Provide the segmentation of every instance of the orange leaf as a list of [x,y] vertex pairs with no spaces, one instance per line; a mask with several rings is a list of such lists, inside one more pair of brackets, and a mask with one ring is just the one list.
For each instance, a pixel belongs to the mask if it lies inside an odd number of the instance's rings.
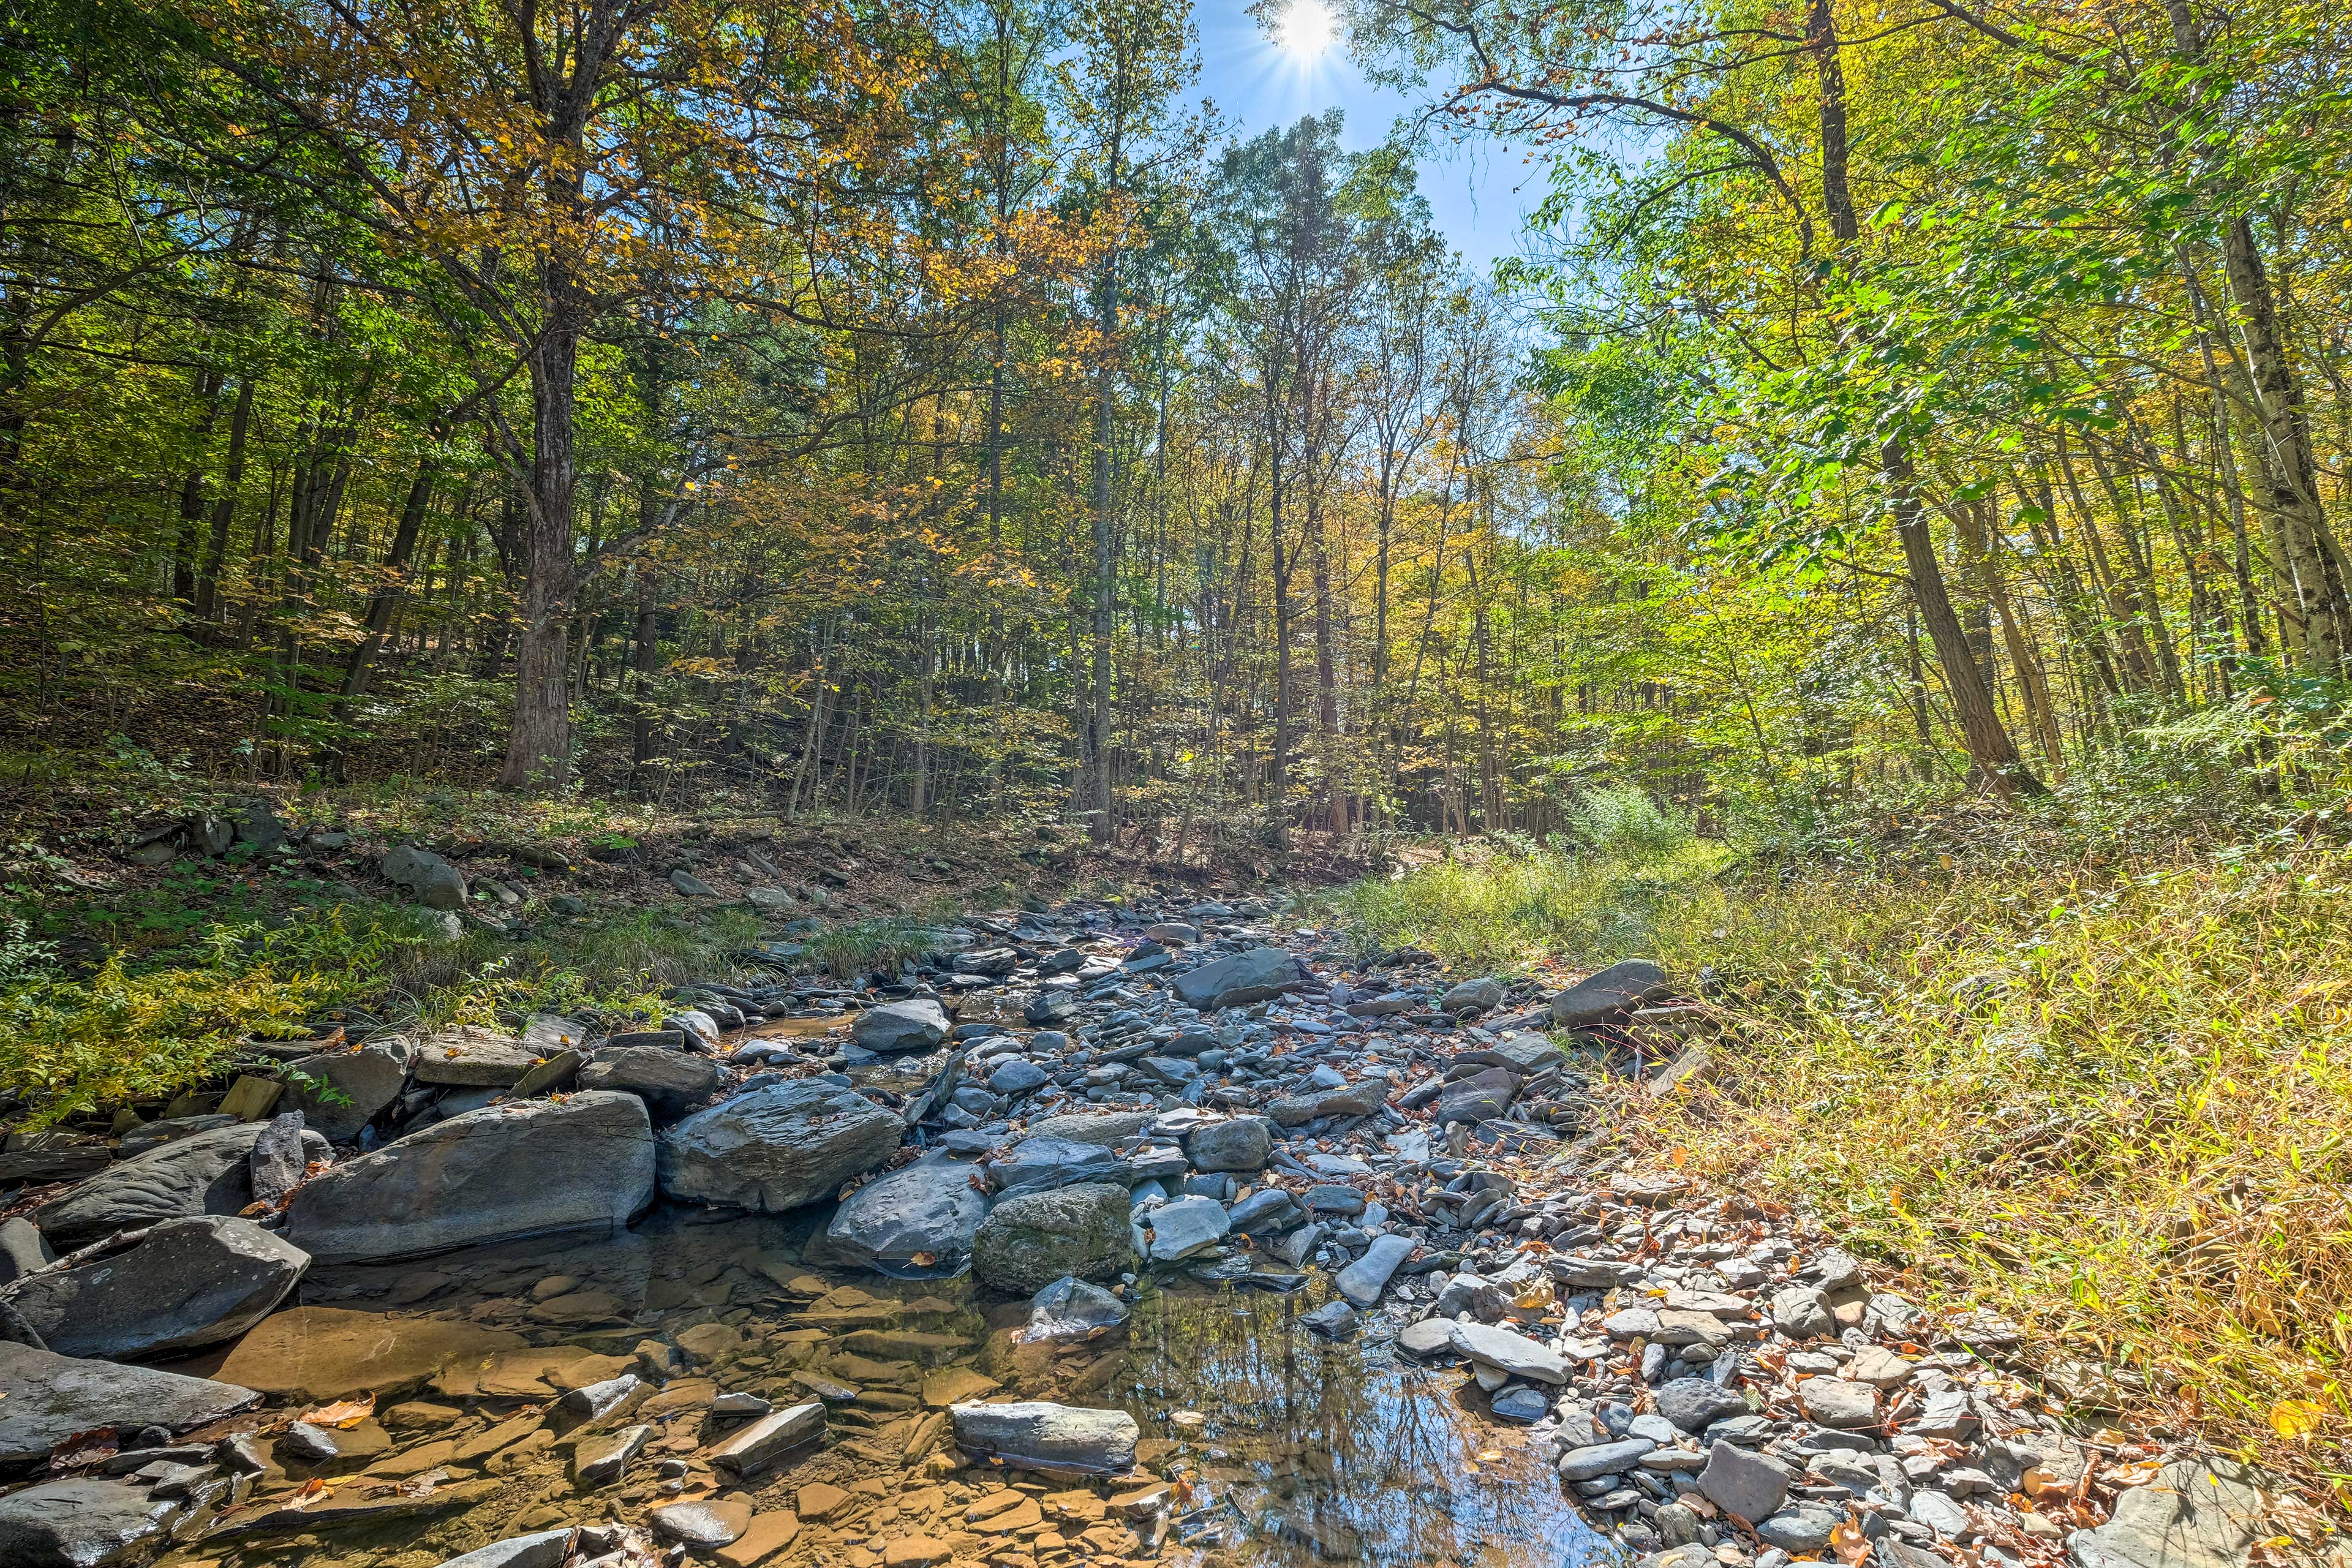
[[357,1400],[339,1401],[305,1413],[299,1419],[313,1426],[344,1429],[354,1427],[372,1415],[375,1397],[372,1393]]

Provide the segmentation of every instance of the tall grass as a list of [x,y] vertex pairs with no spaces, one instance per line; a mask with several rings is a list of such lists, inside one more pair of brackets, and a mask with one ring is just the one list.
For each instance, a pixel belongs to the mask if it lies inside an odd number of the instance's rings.
[[1710,968],[1727,1033],[1706,1073],[1661,1105],[1637,1091],[1612,1094],[1625,1130],[1644,1147],[1711,1178],[1756,1185],[1802,1205],[1909,1277],[1928,1298],[1994,1306],[2021,1322],[2074,1400],[2175,1429],[2200,1428],[2252,1458],[2341,1486],[2347,1474],[2345,1357],[2352,1349],[2352,855],[2334,845],[2281,841],[2234,849],[2180,847],[2083,858],[2078,844],[2014,833],[1927,853],[1766,867],[1730,859],[1706,868],[1685,847],[1664,858],[1537,856],[1441,867],[1349,889],[1341,905],[1369,946],[1411,941],[1472,967],[1550,958],[1579,969],[1643,950],[1686,978]]

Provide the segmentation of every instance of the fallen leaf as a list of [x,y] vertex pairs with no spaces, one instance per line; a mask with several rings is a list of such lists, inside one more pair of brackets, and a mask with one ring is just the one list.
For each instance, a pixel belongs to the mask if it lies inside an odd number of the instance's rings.
[[2274,1405],[2269,1412],[2268,1421],[2280,1437],[2293,1441],[2304,1439],[2319,1430],[2326,1418],[2326,1409],[2315,1402],[2305,1400],[2286,1400]]
[[374,1395],[371,1393],[359,1399],[340,1401],[307,1412],[299,1418],[310,1425],[341,1429],[355,1427],[372,1415],[374,1405]]
[[1873,1552],[1872,1542],[1864,1536],[1858,1521],[1851,1514],[1832,1530],[1829,1544],[1837,1560],[1852,1568],[1866,1560]]

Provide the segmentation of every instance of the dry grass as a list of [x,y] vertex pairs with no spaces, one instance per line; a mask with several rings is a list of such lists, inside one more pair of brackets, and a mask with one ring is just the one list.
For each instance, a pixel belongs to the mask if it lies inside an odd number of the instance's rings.
[[2252,850],[2180,847],[2116,858],[2015,834],[1876,862],[1736,868],[1711,878],[1602,860],[1442,868],[1350,894],[1349,911],[1379,941],[1419,941],[1475,962],[1553,956],[1580,967],[1644,951],[1687,976],[1712,966],[1729,1035],[1706,1078],[1664,1105],[1620,1097],[1633,1135],[1710,1178],[1754,1184],[1797,1202],[1908,1275],[1928,1298],[1994,1306],[2027,1326],[2042,1356],[2105,1371],[2067,1379],[2080,1415],[2111,1407],[2155,1429],[2187,1432],[2344,1492],[2351,1404],[2342,1376],[2352,1341],[2352,1047],[2345,1023],[2352,973],[2352,855],[2335,846],[2276,840]]

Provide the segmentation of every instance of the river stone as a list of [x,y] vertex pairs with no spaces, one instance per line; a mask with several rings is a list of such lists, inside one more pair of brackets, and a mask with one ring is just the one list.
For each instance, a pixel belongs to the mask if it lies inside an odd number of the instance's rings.
[[[50,1242],[67,1248],[112,1233],[165,1219],[207,1215],[233,1216],[253,1203],[249,1164],[252,1149],[268,1124],[246,1123],[202,1131],[118,1163],[35,1210],[32,1218]],[[331,1153],[323,1137],[305,1133],[311,1158],[324,1161]]]
[[988,1163],[987,1176],[1001,1198],[1047,1191],[1086,1183],[1127,1180],[1129,1168],[1127,1160],[1104,1145],[1080,1142],[1058,1138],[1032,1136],[1016,1144],[1003,1158]]
[[175,1432],[211,1422],[257,1403],[261,1395],[253,1389],[196,1377],[102,1361],[84,1360],[13,1343],[0,1342],[0,1466],[12,1466],[45,1458],[57,1444],[72,1436],[103,1428],[156,1426]]
[[1658,1446],[1645,1437],[1630,1437],[1622,1440],[1572,1448],[1561,1457],[1557,1468],[1560,1478],[1570,1482],[1587,1480],[1628,1470]]
[[418,1082],[450,1086],[505,1088],[514,1085],[528,1074],[541,1053],[529,1042],[496,1030],[463,1025],[428,1037],[418,1042],[411,1067]]
[[1374,1238],[1362,1258],[1340,1271],[1335,1280],[1336,1287],[1348,1300],[1358,1308],[1368,1309],[1378,1303],[1396,1268],[1401,1266],[1415,1247],[1412,1240],[1402,1236],[1385,1235]]
[[271,1118],[248,1154],[248,1178],[257,1203],[277,1206],[305,1179],[308,1164],[304,1116],[299,1111],[289,1111]]
[[1471,1360],[1495,1367],[1511,1375],[1557,1385],[1565,1384],[1569,1363],[1560,1353],[1528,1337],[1498,1326],[1474,1322],[1454,1324],[1450,1334],[1454,1350]]
[[293,1289],[310,1262],[307,1255],[248,1221],[232,1217],[199,1216],[160,1222],[129,1249],[70,1269],[49,1272],[21,1281],[0,1297],[20,1312],[50,1349],[64,1355],[120,1359],[162,1358],[240,1335],[266,1316]]
[[1796,1284],[1780,1288],[1769,1300],[1770,1317],[1774,1327],[1793,1339],[1808,1339],[1836,1334],[1837,1324],[1821,1291],[1810,1286]]
[[688,1500],[663,1505],[652,1510],[646,1518],[656,1537],[666,1543],[684,1545],[693,1552],[709,1552],[731,1543],[749,1529],[752,1511],[751,1502],[722,1498]]
[[1756,1534],[1767,1542],[1793,1554],[1817,1552],[1828,1546],[1837,1528],[1846,1521],[1846,1509],[1810,1500],[1800,1501],[1755,1523]]
[[1437,1118],[1441,1125],[1460,1122],[1476,1123],[1504,1117],[1517,1099],[1521,1080],[1515,1075],[1501,1068],[1488,1068],[1469,1078],[1446,1084],[1442,1091]]
[[769,1083],[689,1116],[661,1136],[658,1161],[660,1189],[670,1198],[776,1213],[834,1196],[843,1184],[883,1163],[897,1149],[905,1128],[899,1118],[845,1087],[803,1080]]
[[1229,1223],[1234,1231],[1254,1236],[1279,1233],[1300,1225],[1305,1217],[1289,1193],[1281,1188],[1269,1186],[1258,1190],[1229,1209]]
[[1255,1173],[1264,1169],[1272,1152],[1272,1134],[1265,1121],[1254,1117],[1209,1123],[1193,1130],[1183,1141],[1186,1152],[1195,1169],[1204,1172]]
[[1081,1408],[1045,1402],[954,1405],[950,1412],[957,1445],[982,1458],[1001,1458],[1009,1463],[1050,1471],[1118,1473],[1131,1468],[1139,1432],[1134,1419],[1124,1411]]
[[1450,1356],[1455,1353],[1453,1342],[1454,1323],[1444,1319],[1430,1318],[1415,1321],[1399,1332],[1396,1342],[1402,1352],[1417,1359],[1426,1360]]
[[1655,1411],[1684,1432],[1700,1432],[1716,1420],[1749,1414],[1748,1403],[1740,1395],[1706,1378],[1689,1377],[1670,1381],[1658,1388],[1655,1394]]
[[824,1436],[827,1423],[825,1406],[820,1402],[809,1402],[775,1410],[738,1430],[707,1452],[710,1464],[739,1476],[751,1474]]
[[25,1218],[14,1217],[0,1222],[0,1284],[4,1284],[54,1261],[56,1256],[36,1226]]
[[1178,1260],[1222,1241],[1230,1232],[1230,1218],[1225,1206],[1212,1197],[1193,1196],[1178,1199],[1141,1214],[1139,1222],[1148,1229],[1150,1258],[1156,1263]]
[[383,1398],[415,1388],[447,1367],[478,1364],[495,1355],[525,1348],[526,1341],[514,1332],[442,1319],[402,1316],[331,1307],[299,1306],[270,1315],[228,1350],[208,1352],[203,1363],[208,1373],[275,1397],[322,1401],[371,1392]]
[[[396,1034],[358,1047],[302,1057],[287,1066],[286,1110],[299,1110],[304,1123],[338,1142],[350,1142],[409,1086],[409,1065],[417,1054],[414,1042]],[[341,1095],[341,1102],[330,1102],[327,1089]]]
[[902,1168],[877,1176],[841,1204],[822,1239],[823,1261],[845,1267],[864,1267],[897,1278],[953,1277],[962,1274],[971,1264],[974,1237],[989,1212],[990,1199],[973,1182],[980,1171],[972,1162],[934,1152]]
[[1179,1001],[1205,1014],[1222,1007],[1242,1005],[1266,999],[1294,988],[1298,983],[1298,967],[1290,952],[1280,947],[1262,946],[1209,963],[1176,977],[1173,987]]
[[1368,1078],[1354,1083],[1278,1099],[1266,1107],[1267,1113],[1284,1126],[1294,1126],[1324,1118],[1369,1115],[1380,1110],[1385,1100],[1388,1085],[1381,1079]]
[[575,1530],[567,1526],[497,1542],[443,1562],[438,1568],[558,1568],[567,1555]]
[[84,1477],[39,1484],[0,1499],[0,1561],[16,1568],[96,1568],[125,1557],[164,1532],[167,1521],[178,1506],[174,1500],[151,1497],[146,1487],[127,1481]]
[[410,1257],[466,1246],[573,1229],[614,1229],[625,1225],[652,1203],[655,1182],[654,1141],[644,1103],[632,1095],[583,1091],[560,1101],[530,1100],[461,1113],[315,1177],[296,1194],[288,1210],[287,1237],[320,1259],[332,1261]]
[[1876,1391],[1867,1384],[1835,1376],[1822,1375],[1807,1378],[1798,1385],[1799,1401],[1808,1417],[1820,1426],[1841,1430],[1872,1426],[1877,1419]]
[[1033,1294],[1059,1279],[1108,1280],[1134,1267],[1128,1188],[1120,1184],[1087,1183],[1046,1192],[1025,1194],[1001,1201],[981,1226],[973,1245],[971,1266],[975,1279],[990,1289],[1013,1294]]
[[[1090,1339],[1126,1324],[1131,1315],[1126,1304],[1104,1288],[1069,1276],[1046,1285],[1033,1297],[1030,1321],[1021,1337],[1024,1342]],[[1084,1189],[1065,1189],[1066,1193]]]
[[1699,1489],[1706,1498],[1727,1512],[1752,1524],[1777,1512],[1790,1485],[1790,1474],[1771,1460],[1726,1440],[1713,1443],[1706,1464],[1696,1478]]
[[436,854],[408,846],[398,846],[384,853],[378,869],[385,880],[404,889],[416,901],[436,910],[463,910],[467,902],[467,879],[449,861]]
[[1135,1112],[1069,1113],[1038,1119],[1028,1130],[1032,1138],[1053,1138],[1073,1142],[1109,1146],[1138,1133],[1152,1119],[1149,1114]]
[[666,1120],[679,1116],[716,1093],[723,1079],[719,1063],[707,1057],[657,1047],[604,1047],[595,1051],[588,1065],[576,1075],[583,1089],[609,1089],[635,1094],[645,1100],[651,1110]]
[[2254,1471],[2226,1458],[2179,1460],[2164,1467],[2150,1483],[2127,1489],[2117,1499],[2108,1522],[2074,1534],[2067,1545],[2074,1568],[2243,1568],[2253,1542],[2272,1532],[2265,1523],[2273,1510]]
[[1555,1022],[1565,1026],[1580,1027],[1594,1026],[1666,994],[1670,984],[1665,972],[1651,961],[1636,959],[1615,963],[1551,998],[1549,1008]]
[[1462,980],[1444,993],[1437,1003],[1440,1010],[1454,1015],[1487,1012],[1501,1004],[1506,989],[1498,979],[1490,977]]
[[1014,1058],[1005,1061],[992,1071],[986,1079],[988,1089],[996,1094],[1015,1097],[1030,1093],[1051,1081],[1050,1075],[1034,1063],[1020,1058]]
[[1301,1316],[1299,1325],[1321,1337],[1337,1340],[1344,1338],[1357,1331],[1360,1325],[1360,1320],[1354,1307],[1345,1300],[1334,1300]]
[[924,997],[891,1003],[857,1013],[850,1030],[851,1044],[878,1054],[899,1054],[929,1050],[944,1042],[950,1026],[940,1002]]

